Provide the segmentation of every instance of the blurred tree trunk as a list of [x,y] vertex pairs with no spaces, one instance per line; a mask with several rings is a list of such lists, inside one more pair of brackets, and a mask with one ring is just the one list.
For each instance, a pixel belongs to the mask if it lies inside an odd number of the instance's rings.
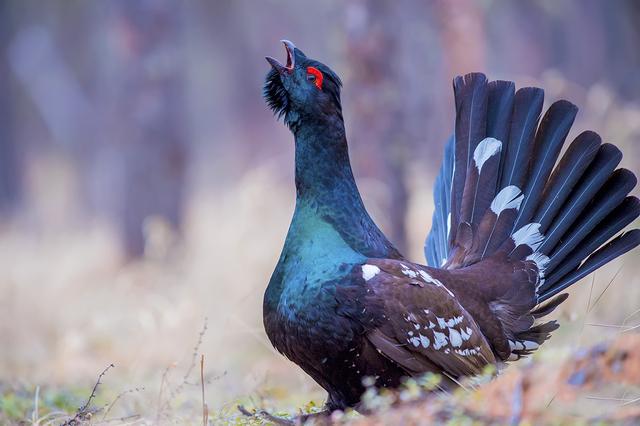
[[485,70],[485,51],[486,37],[484,29],[484,19],[482,7],[474,0],[450,0],[436,2],[434,8],[441,26],[440,30],[443,47],[448,67],[448,73],[451,77],[472,72]]
[[169,1],[151,2],[134,2],[123,0],[117,3],[114,16],[109,25],[116,38],[114,56],[116,63],[112,70],[115,74],[112,78],[118,82],[114,95],[115,115],[122,121],[111,124],[119,127],[111,136],[123,136],[114,142],[120,144],[116,152],[121,162],[123,193],[120,226],[127,256],[134,257],[142,255],[145,248],[145,219],[158,216],[177,231],[182,221],[187,149],[184,125],[184,80],[181,74],[183,67],[180,52],[182,3]]
[[12,92],[15,85],[11,84],[13,78],[8,61],[8,45],[11,39],[12,17],[10,8],[11,4],[6,2],[0,2],[0,217],[9,214],[15,209],[21,197],[22,188],[18,154],[16,141],[12,131],[14,123],[12,103],[14,97]]
[[362,153],[365,161],[364,169],[367,174],[382,179],[389,190],[387,210],[388,216],[386,234],[401,252],[406,252],[407,247],[406,222],[408,195],[406,180],[408,135],[404,132],[406,127],[403,102],[403,92],[396,66],[399,44],[397,27],[400,23],[395,13],[398,8],[389,2],[381,0],[361,0],[349,2],[346,10],[347,52],[348,84],[353,95],[352,108],[353,113],[351,139],[361,146],[366,146]]

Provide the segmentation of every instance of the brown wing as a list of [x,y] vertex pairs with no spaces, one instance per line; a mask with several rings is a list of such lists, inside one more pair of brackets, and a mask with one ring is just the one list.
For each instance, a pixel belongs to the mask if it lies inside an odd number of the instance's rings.
[[496,362],[493,352],[472,316],[462,307],[453,294],[440,281],[408,262],[389,260],[371,260],[361,266],[362,276],[370,290],[366,295],[364,305],[377,306],[376,315],[382,316],[374,322],[379,325],[374,329],[367,332],[367,338],[382,354],[396,362],[413,375],[421,374],[430,371],[440,372],[454,378],[481,373],[486,365]]

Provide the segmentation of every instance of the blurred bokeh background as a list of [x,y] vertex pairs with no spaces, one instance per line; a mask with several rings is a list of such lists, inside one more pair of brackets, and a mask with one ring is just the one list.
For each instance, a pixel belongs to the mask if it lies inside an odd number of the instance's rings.
[[[181,393],[198,392],[195,376],[183,381],[206,317],[209,325],[196,352],[205,354],[209,405],[217,409],[244,394],[261,398],[283,389],[302,399],[322,399],[322,393],[299,370],[272,350],[261,327],[262,295],[282,245],[294,204],[292,135],[271,115],[260,96],[267,65],[263,56],[286,57],[279,39],[289,38],[309,56],[328,64],[344,78],[343,100],[353,167],[367,206],[384,231],[412,259],[423,262],[422,245],[432,218],[431,187],[453,120],[452,78],[458,74],[482,70],[491,78],[546,88],[546,104],[563,97],[582,107],[570,138],[589,127],[624,150],[623,166],[640,172],[640,3],[636,1],[548,0],[515,2],[503,0],[401,1],[362,0],[336,1],[226,0],[181,2],[165,0],[61,1],[7,0],[0,2],[0,389],[9,386],[90,386],[106,364],[117,365],[105,379],[115,391],[144,385],[149,402],[158,398],[159,387],[185,385]],[[593,299],[620,268],[620,273],[594,309],[587,314],[588,285],[578,286],[561,313],[564,326],[542,353],[552,356],[567,346],[592,343],[616,333],[616,328],[588,327],[587,323],[619,324],[640,307],[638,252],[633,252],[596,275]]]

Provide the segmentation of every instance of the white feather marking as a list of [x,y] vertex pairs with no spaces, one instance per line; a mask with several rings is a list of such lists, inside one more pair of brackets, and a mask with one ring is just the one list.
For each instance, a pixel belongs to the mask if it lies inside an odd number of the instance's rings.
[[463,340],[469,340],[470,337],[472,333],[472,330],[468,327],[466,327],[466,330],[460,330],[460,333]]
[[447,237],[450,235],[452,223],[452,217],[451,212],[449,212],[447,218]]
[[511,351],[518,350],[518,351],[523,350],[525,349],[525,345],[520,341],[513,341],[509,340],[509,344],[510,348]]
[[438,350],[443,347],[447,345],[447,337],[444,333],[438,332],[434,332],[434,349]]
[[374,265],[366,264],[362,266],[362,276],[365,281],[367,281],[371,279],[377,275],[380,271],[379,267],[378,267]]
[[530,223],[525,225],[513,234],[511,238],[512,238],[516,247],[521,245],[525,245],[529,246],[534,253],[537,250],[544,240],[545,236],[539,232],[541,223]]
[[503,211],[509,209],[514,209],[518,210],[524,198],[524,194],[522,194],[520,189],[516,185],[511,185],[502,189],[495,197],[492,202],[490,207],[493,212],[498,215]]
[[527,262],[528,261],[532,261],[535,263],[541,274],[543,274],[544,270],[549,262],[550,262],[550,258],[542,253],[538,252],[536,252],[526,257]]
[[449,339],[453,347],[459,347],[462,345],[463,341],[461,334],[456,330],[454,328],[450,328],[449,331]]
[[423,348],[428,348],[430,344],[430,340],[425,336],[421,334],[419,334],[419,337]]
[[424,282],[435,284],[436,286],[444,288],[449,294],[450,296],[455,297],[453,293],[445,286],[442,283],[442,282],[434,278],[429,274],[423,270],[419,270],[418,272],[423,280]]
[[417,337],[413,337],[409,339],[408,340],[414,345],[412,346],[416,347],[420,346],[420,339]]
[[500,141],[494,138],[488,137],[483,140],[479,143],[474,151],[474,161],[478,170],[479,175],[483,166],[486,161],[495,155],[501,152],[502,144]]

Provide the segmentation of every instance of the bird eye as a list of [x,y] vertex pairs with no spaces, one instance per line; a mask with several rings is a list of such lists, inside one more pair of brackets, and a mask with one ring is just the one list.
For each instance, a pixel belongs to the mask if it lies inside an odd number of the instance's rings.
[[322,88],[323,79],[323,75],[321,71],[314,67],[308,67],[307,70],[307,80],[314,83],[314,84],[317,88],[321,90]]

